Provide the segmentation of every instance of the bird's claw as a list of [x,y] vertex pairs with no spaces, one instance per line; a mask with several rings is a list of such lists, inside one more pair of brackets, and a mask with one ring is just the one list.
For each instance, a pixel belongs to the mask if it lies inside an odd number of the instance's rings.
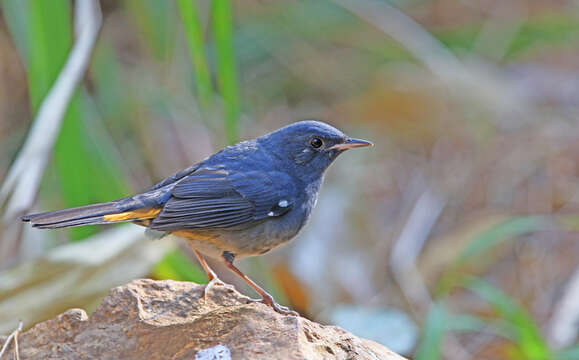
[[234,286],[226,283],[219,279],[220,278],[214,277],[216,278],[211,279],[206,285],[204,289],[203,298],[207,298],[209,293],[213,288],[217,286],[218,287],[222,286],[229,290],[230,291],[234,291]]
[[299,316],[299,313],[293,310],[292,310],[288,307],[281,305],[276,302],[271,298],[263,297],[265,298],[259,299],[254,299],[250,298],[248,299],[248,303],[252,303],[257,302],[262,303],[271,307],[275,311],[283,315],[298,316]]
[[283,315],[298,316],[299,316],[299,313],[295,311],[290,309],[290,308],[279,304],[275,302],[274,303],[269,305],[277,312]]

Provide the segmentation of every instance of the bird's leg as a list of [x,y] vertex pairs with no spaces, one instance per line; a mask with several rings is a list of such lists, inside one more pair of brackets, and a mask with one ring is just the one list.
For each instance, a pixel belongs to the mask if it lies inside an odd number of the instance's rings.
[[234,267],[233,262],[235,255],[225,250],[222,255],[222,256],[225,261],[226,266],[232,271],[240,277],[260,295],[262,296],[262,300],[257,300],[269,306],[270,306],[277,312],[284,315],[288,315],[299,316],[298,313],[290,309],[275,302],[272,296],[263,289],[257,284],[248,277],[235,266]]
[[201,254],[197,250],[193,250],[198,260],[207,276],[209,281],[212,281],[216,279],[220,281],[215,273],[209,266],[206,261]]
[[193,250],[198,260],[206,274],[208,278],[209,282],[205,287],[203,297],[206,298],[209,291],[215,286],[224,286],[233,289],[233,286],[225,283],[221,280],[220,280],[216,274],[210,267],[207,263],[203,256],[197,250]]

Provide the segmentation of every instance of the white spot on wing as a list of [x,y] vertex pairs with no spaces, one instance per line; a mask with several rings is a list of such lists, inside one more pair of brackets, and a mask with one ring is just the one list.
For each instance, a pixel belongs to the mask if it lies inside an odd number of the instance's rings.
[[271,210],[268,214],[268,216],[274,216],[274,212],[272,211]]
[[283,207],[284,208],[288,206],[289,204],[287,200],[280,200],[278,204],[279,207]]

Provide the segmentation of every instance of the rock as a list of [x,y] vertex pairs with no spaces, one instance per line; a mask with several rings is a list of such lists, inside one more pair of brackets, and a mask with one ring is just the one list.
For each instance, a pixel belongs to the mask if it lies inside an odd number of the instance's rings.
[[[83,309],[71,309],[53,319],[38,324],[18,336],[21,359],[193,359],[201,360],[234,359],[404,359],[379,344],[356,336],[338,327],[321,325],[300,317],[280,315],[267,306],[260,303],[248,302],[248,298],[229,288],[215,286],[209,293],[207,299],[201,298],[204,286],[187,282],[157,281],[143,279],[112,289],[92,316],[88,317]],[[13,353],[11,344],[4,358],[12,359]],[[0,341],[4,342],[6,335]]]

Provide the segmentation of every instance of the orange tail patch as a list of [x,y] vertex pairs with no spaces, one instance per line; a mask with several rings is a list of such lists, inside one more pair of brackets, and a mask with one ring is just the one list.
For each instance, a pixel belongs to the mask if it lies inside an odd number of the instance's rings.
[[149,208],[147,209],[139,209],[131,211],[114,214],[104,215],[102,220],[112,222],[132,220],[143,220],[150,219],[156,217],[161,210],[160,208]]

